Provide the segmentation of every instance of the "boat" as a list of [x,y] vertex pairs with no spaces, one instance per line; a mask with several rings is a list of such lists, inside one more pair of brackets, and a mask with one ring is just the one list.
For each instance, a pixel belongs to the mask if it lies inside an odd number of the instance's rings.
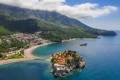
[[87,46],[87,43],[82,43],[84,44],[80,44],[80,46]]

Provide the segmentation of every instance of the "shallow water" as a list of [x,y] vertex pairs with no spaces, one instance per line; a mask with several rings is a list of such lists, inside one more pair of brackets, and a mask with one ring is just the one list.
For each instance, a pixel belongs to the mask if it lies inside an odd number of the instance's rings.
[[[83,71],[74,73],[70,76],[59,80],[120,80],[120,61],[119,63],[120,55],[120,35],[115,36],[117,37],[101,37],[101,39],[78,39],[62,43],[58,43],[52,44],[45,46],[37,48],[34,52],[35,55],[40,56],[50,56],[50,54],[51,54],[58,51],[68,50],[68,49],[77,51],[82,56],[85,58],[87,65],[85,69]],[[37,61],[20,62],[4,65],[0,65],[0,80],[56,80],[52,75],[50,72],[50,64],[51,63],[47,62],[36,60]],[[80,43],[87,43],[89,44],[85,47],[79,47]]]

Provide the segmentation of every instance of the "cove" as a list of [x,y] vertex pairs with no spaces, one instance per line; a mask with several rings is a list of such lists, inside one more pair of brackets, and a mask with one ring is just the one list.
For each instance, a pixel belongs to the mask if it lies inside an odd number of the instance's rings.
[[[66,42],[60,43],[56,43],[52,44],[37,48],[33,53],[34,55],[39,56],[51,56],[54,52],[66,50],[72,50],[76,51],[81,54],[80,55],[84,57],[86,61],[86,68],[81,72],[77,72],[72,75],[68,77],[61,79],[64,80],[120,80],[120,75],[119,77],[120,71],[120,64],[119,60],[120,56],[120,34],[116,35],[118,36],[112,37],[102,37],[99,39],[78,39]],[[50,72],[50,64],[51,63],[38,60],[34,60],[34,61],[21,62],[13,63],[5,65],[0,65],[0,80],[38,80],[56,80],[52,75]],[[88,43],[88,45],[84,47],[80,47],[80,43]],[[56,79],[58,80],[62,80],[60,79]]]

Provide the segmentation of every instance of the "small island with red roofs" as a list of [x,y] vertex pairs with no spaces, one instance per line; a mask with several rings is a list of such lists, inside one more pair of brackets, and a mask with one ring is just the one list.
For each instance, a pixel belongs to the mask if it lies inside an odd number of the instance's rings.
[[52,68],[53,68],[52,72],[55,77],[65,77],[66,76],[72,72],[76,70],[81,70],[85,68],[85,61],[79,54],[78,55],[76,51],[73,51],[70,50],[66,51],[61,52],[63,51],[60,52],[57,52],[52,55],[51,64],[52,62]]

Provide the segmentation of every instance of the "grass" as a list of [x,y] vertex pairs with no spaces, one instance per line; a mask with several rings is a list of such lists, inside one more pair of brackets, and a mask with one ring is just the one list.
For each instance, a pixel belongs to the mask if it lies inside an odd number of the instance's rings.
[[16,54],[6,57],[7,59],[11,59],[18,58],[16,59],[20,58],[24,58],[24,55],[22,54]]
[[20,53],[19,53],[12,55],[8,56],[4,56],[0,55],[0,59],[2,60],[3,59],[13,59],[24,58],[24,54]]

